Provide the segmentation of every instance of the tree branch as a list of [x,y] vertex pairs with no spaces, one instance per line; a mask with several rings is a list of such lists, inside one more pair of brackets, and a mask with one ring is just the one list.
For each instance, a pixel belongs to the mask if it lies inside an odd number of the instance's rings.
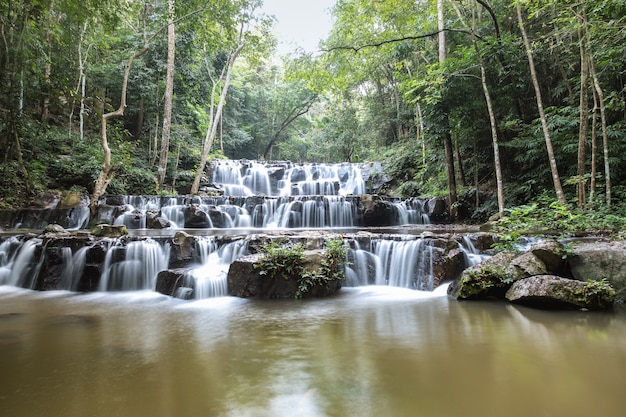
[[[455,29],[445,28],[447,29],[439,30],[420,35],[401,37],[403,38],[397,38],[381,41],[381,42],[365,44],[358,46],[340,46],[332,47],[328,49],[322,49],[321,52],[330,52],[338,50],[350,50],[356,52],[358,52],[363,49],[373,47],[379,47],[387,44],[407,41],[418,40],[433,37],[438,35],[439,33],[444,32],[462,33],[470,35],[472,34],[467,30]],[[478,39],[483,39],[477,36]]]

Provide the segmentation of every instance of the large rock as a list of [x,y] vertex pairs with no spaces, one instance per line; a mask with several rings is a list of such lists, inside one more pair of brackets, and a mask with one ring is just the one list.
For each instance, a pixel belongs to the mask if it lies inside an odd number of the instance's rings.
[[496,298],[501,298],[508,289],[515,279],[521,279],[522,275],[511,276],[511,269],[517,272],[516,268],[511,268],[511,262],[518,256],[513,252],[500,252],[492,257],[476,265],[470,267],[463,271],[460,277],[454,281],[448,288],[448,294],[454,298],[459,299]]
[[585,281],[590,280],[599,280],[606,279],[616,290],[618,299],[622,300],[626,299],[626,241],[621,241],[590,240],[588,241],[582,241],[573,243],[567,257],[572,276],[577,279]]
[[[267,275],[257,267],[263,255],[255,254],[242,257],[234,261],[230,267],[227,278],[229,295],[246,298],[294,299],[298,296],[303,277],[296,272],[285,272],[286,278],[281,274]],[[303,268],[309,277],[319,272],[322,265],[326,258],[326,250],[304,251],[305,258]],[[318,283],[305,293],[300,296],[305,297],[322,297],[330,295],[338,291],[341,287],[341,282],[338,278]]]
[[185,228],[210,228],[213,226],[210,218],[207,213],[202,210],[198,205],[194,204],[190,204],[185,208],[184,213],[184,220]]
[[548,309],[581,309],[597,310],[610,308],[613,304],[615,297],[615,291],[605,282],[584,282],[551,275],[539,275],[516,281],[506,293],[505,298],[514,303]]
[[157,276],[155,291],[166,295],[184,299],[188,299],[192,298],[195,290],[195,281],[189,274],[189,270],[185,268],[179,268],[160,271]]

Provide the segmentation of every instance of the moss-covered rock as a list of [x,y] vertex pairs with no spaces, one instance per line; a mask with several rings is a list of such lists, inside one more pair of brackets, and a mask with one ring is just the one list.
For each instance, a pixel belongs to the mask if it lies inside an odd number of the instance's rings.
[[459,299],[468,299],[502,297],[512,283],[515,278],[509,275],[510,264],[517,255],[513,252],[501,252],[479,264],[470,267],[463,271],[459,279],[455,280],[448,288],[448,294],[454,298]]
[[615,290],[605,281],[593,281],[585,282],[549,275],[539,275],[516,281],[506,293],[505,298],[514,303],[548,309],[577,309],[600,310],[612,307],[615,299]]

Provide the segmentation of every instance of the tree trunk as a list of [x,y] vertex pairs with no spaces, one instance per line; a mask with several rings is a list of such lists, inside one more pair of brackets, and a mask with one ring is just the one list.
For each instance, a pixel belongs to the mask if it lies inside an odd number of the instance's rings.
[[173,91],[174,75],[175,53],[175,25],[174,21],[175,5],[175,0],[168,0],[168,44],[167,65],[166,82],[164,104],[163,122],[161,146],[161,150],[158,169],[158,188],[162,187],[165,179],[169,152],[169,145],[171,126]]
[[[444,149],[446,160],[447,170],[448,196],[449,212],[451,219],[456,219],[457,215],[457,200],[456,185],[453,150],[453,147],[448,119],[447,114],[445,117],[445,133],[443,138],[444,142]],[[443,7],[443,0],[437,0],[437,7],[438,37],[438,55],[439,63],[442,64],[446,58],[445,35],[445,31]]]
[[[478,46],[475,28],[475,16],[473,16],[470,29],[473,48],[476,54],[481,72],[481,84],[488,111],[491,131],[493,152],[494,156],[494,168],[496,176],[498,211],[500,217],[504,216],[504,211],[505,205],[503,187],[503,177],[502,173],[499,149],[499,143],[495,113],[490,91],[487,82],[486,67],[482,55]],[[453,3],[455,9],[459,18],[463,21],[463,17],[457,6]],[[476,179],[476,191],[478,199],[478,182]]]
[[[145,53],[148,49],[145,47],[129,58],[125,66],[121,92],[120,104],[118,109],[112,112],[106,113],[102,110],[101,125],[101,145],[104,152],[104,161],[99,175],[95,182],[93,192],[90,201],[90,211],[92,216],[95,215],[99,199],[105,194],[108,185],[113,177],[114,170],[111,161],[111,151],[108,144],[107,133],[107,123],[109,119],[116,117],[123,117],[126,106],[126,96],[130,71],[133,61]],[[104,93],[102,98],[104,101]]]
[[588,117],[589,108],[588,101],[588,64],[586,40],[587,36],[586,29],[586,19],[584,15],[578,15],[579,28],[580,60],[581,67],[580,76],[579,113],[579,135],[577,161],[577,187],[578,207],[583,209],[586,205],[586,181],[585,177],[586,171],[587,140],[588,134],[588,126],[589,122]]
[[467,183],[463,166],[458,136],[456,134],[453,142],[454,144],[454,151],[456,164],[458,172],[458,182],[462,187],[466,187]]
[[595,193],[597,173],[597,117],[599,109],[597,94],[595,90],[593,90],[593,100],[594,106],[592,112],[592,116],[591,121],[592,125],[591,140],[591,173],[588,203],[592,204],[595,197]]
[[603,150],[606,196],[605,194],[605,199],[607,206],[611,206],[611,178],[610,174],[609,151],[607,128],[606,110],[603,91],[600,84],[595,67],[595,64],[592,56],[589,56],[589,67],[593,81],[594,86],[597,96],[600,110],[601,126],[603,141]]
[[530,42],[525,30],[520,3],[516,2],[517,15],[519,28],[521,32],[530,68],[532,82],[534,87],[539,114],[549,160],[554,187],[557,199],[561,205],[566,206],[567,202],[562,187],[549,131],[539,84],[531,48]]
[[197,169],[191,189],[191,194],[198,194],[200,183],[206,165],[206,161],[214,140],[217,134],[217,130],[219,122],[222,116],[223,108],[225,103],[228,90],[230,85],[233,67],[238,56],[241,52],[244,46],[243,39],[240,38],[240,43],[230,57],[228,62],[224,85],[220,94],[218,105],[214,116],[211,117],[212,120],[205,137],[204,144],[201,155],[201,159]]

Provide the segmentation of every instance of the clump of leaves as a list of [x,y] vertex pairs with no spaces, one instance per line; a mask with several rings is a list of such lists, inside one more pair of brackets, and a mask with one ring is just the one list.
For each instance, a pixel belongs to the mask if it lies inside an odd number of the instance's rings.
[[606,279],[602,279],[600,280],[589,280],[583,288],[575,292],[576,297],[578,297],[581,302],[594,308],[606,308],[612,304],[616,296],[616,291]]
[[295,275],[302,275],[304,268],[304,248],[302,244],[294,244],[284,239],[277,239],[269,242],[259,248],[259,250],[263,255],[260,260],[254,267],[260,270],[260,275],[274,277],[278,275],[286,280]]
[[319,269],[314,273],[309,273],[304,270],[298,283],[298,288],[295,295],[296,298],[301,298],[312,290],[316,286],[327,286],[330,282],[345,279],[345,271],[347,248],[341,239],[334,239],[324,242],[327,250],[326,257],[322,262]]
[[305,267],[305,259],[304,246],[300,243],[295,244],[283,239],[278,239],[261,246],[259,250],[263,255],[255,267],[260,270],[260,275],[271,277],[281,277],[286,280],[297,278],[298,286],[294,298],[301,298],[317,286],[327,286],[330,282],[343,279],[345,275],[345,269],[347,248],[341,239],[334,239],[325,242],[326,250],[326,257],[321,263],[317,271],[308,271]]

